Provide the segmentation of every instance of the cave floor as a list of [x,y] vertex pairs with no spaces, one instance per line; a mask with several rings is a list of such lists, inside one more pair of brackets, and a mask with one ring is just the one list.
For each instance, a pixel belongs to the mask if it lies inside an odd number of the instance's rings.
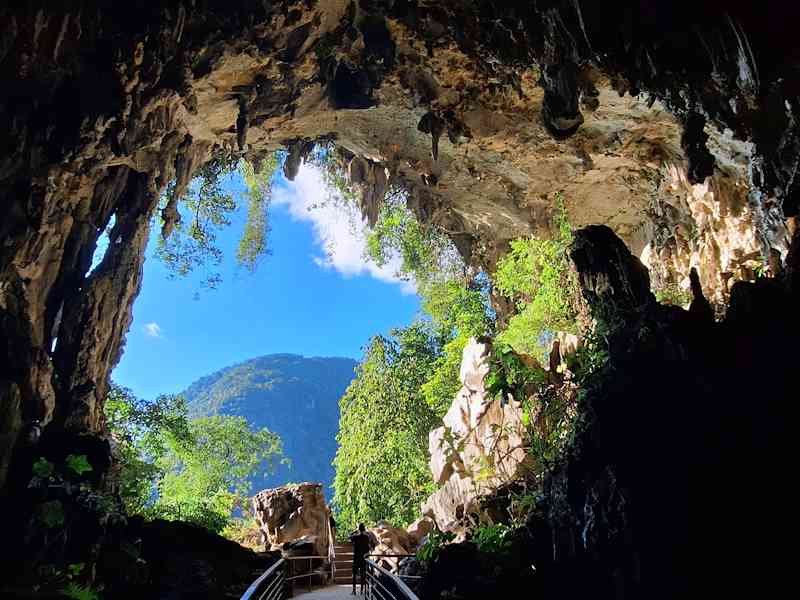
[[332,585],[309,592],[300,593],[293,596],[296,598],[301,598],[304,600],[343,600],[350,599],[361,598],[364,596],[351,596],[351,587],[348,585]]

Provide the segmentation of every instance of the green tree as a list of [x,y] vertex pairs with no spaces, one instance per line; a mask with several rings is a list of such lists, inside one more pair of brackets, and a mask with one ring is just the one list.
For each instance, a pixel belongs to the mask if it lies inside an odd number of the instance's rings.
[[393,196],[382,207],[378,221],[368,236],[367,254],[377,265],[385,265],[394,255],[401,258],[400,274],[415,281],[422,301],[422,308],[430,320],[432,330],[436,338],[438,351],[431,368],[428,380],[422,385],[421,392],[429,406],[440,417],[445,414],[460,386],[459,373],[463,349],[470,338],[489,334],[493,328],[494,316],[489,306],[488,281],[481,275],[474,275],[464,263],[455,247],[445,233],[433,226],[422,224],[406,206],[404,196]]
[[413,278],[420,286],[436,279],[449,279],[457,277],[465,277],[466,268],[455,247],[445,233],[433,226],[421,223],[406,205],[405,194],[395,193],[386,198],[380,211],[377,222],[368,234],[366,250],[367,255],[379,266],[383,266],[395,256],[399,256],[401,263],[398,274],[407,278]]
[[151,507],[157,483],[164,476],[164,472],[158,462],[166,452],[168,444],[190,444],[191,437],[185,401],[181,396],[163,395],[149,403],[135,397],[130,390],[112,383],[110,391],[104,406],[107,426],[114,440],[118,459],[115,478],[121,498],[128,514],[143,514]]
[[204,266],[207,270],[203,285],[212,288],[219,284],[220,276],[215,270],[221,263],[223,254],[216,242],[218,232],[231,224],[230,217],[237,207],[233,197],[223,189],[223,179],[235,171],[238,159],[219,155],[199,169],[194,179],[181,197],[175,198],[177,191],[175,181],[170,183],[162,201],[164,205],[177,202],[177,207],[181,217],[168,237],[159,237],[156,255],[164,264],[171,277],[183,277]]
[[554,234],[550,239],[531,237],[512,241],[510,251],[499,261],[494,277],[494,282],[498,291],[513,301],[518,312],[510,318],[506,330],[497,335],[497,342],[509,345],[517,353],[544,359],[549,338],[556,331],[576,332],[576,317],[574,303],[577,293],[577,285],[569,264],[567,250],[573,239],[571,227],[566,217],[563,202],[559,196],[553,224]]
[[127,389],[113,384],[105,405],[107,425],[116,443],[116,483],[128,514],[140,514],[149,518],[177,519],[197,523],[217,532],[221,531],[229,521],[234,508],[249,491],[249,478],[260,469],[271,471],[282,456],[282,445],[279,437],[265,428],[254,431],[243,417],[219,416],[188,420],[187,407],[182,396],[161,396],[151,403],[138,399]]
[[335,460],[334,503],[341,529],[348,532],[359,523],[386,520],[399,526],[406,525],[417,517],[419,505],[434,489],[428,465],[427,441],[429,431],[436,426],[438,419],[423,398],[420,389],[429,376],[438,350],[428,328],[419,323],[407,328],[394,330],[391,338],[376,336],[370,343],[354,380],[340,401],[340,429],[337,438],[339,446]]
[[271,191],[276,173],[283,160],[283,155],[277,152],[269,155],[259,166],[258,172],[253,165],[246,161],[240,161],[239,170],[245,185],[247,201],[247,220],[237,250],[237,259],[240,264],[252,272],[256,269],[260,258],[269,253],[268,242],[269,224],[268,215],[271,198]]
[[494,326],[493,317],[488,305],[488,290],[478,282],[474,280],[468,284],[459,279],[432,280],[420,288],[423,309],[430,319],[441,349],[433,364],[431,373],[428,379],[422,386],[421,391],[427,403],[436,414],[441,417],[446,413],[460,386],[459,373],[464,348],[471,337],[478,337],[489,334]]
[[153,507],[154,513],[164,518],[195,522],[219,533],[227,524],[235,507],[241,505],[250,491],[249,478],[258,470],[273,471],[282,454],[280,437],[266,429],[252,430],[245,417],[213,416],[190,420],[191,444],[175,443],[168,439],[166,452],[157,460],[157,465],[165,474],[158,484],[158,497]]

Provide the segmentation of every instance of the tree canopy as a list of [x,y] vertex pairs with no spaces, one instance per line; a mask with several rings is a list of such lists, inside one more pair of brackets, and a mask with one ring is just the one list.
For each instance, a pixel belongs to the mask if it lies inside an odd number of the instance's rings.
[[181,396],[161,396],[151,403],[138,399],[127,389],[113,384],[105,408],[108,427],[116,443],[117,466],[115,479],[127,512],[148,517],[190,521],[219,532],[229,523],[233,510],[250,491],[248,480],[259,469],[271,471],[282,457],[282,446],[279,437],[265,428],[253,429],[243,417],[217,416],[188,420],[186,403]]
[[417,517],[420,504],[434,489],[428,465],[427,443],[428,433],[437,423],[437,416],[424,400],[420,388],[430,375],[437,352],[435,342],[424,326],[417,324],[407,328],[393,330],[390,338],[379,336],[373,338],[366,350],[364,359],[357,369],[357,376],[340,401],[340,429],[337,438],[339,446],[335,460],[334,503],[341,530],[351,530],[361,521],[374,522],[384,519],[398,526],[406,525]]

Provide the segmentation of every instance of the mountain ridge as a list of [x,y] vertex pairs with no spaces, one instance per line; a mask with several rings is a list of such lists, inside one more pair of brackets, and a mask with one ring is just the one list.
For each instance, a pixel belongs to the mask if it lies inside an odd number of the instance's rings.
[[308,357],[292,353],[277,353],[252,358],[223,368],[197,379],[183,393],[189,405],[189,415],[194,418],[219,414],[245,417],[251,425],[258,428],[265,427],[280,435],[284,445],[284,455],[292,462],[289,466],[279,465],[273,474],[258,474],[252,480],[252,493],[292,481],[316,481],[322,483],[327,493],[332,484],[334,471],[331,463],[335,455],[339,413],[338,401],[355,375],[356,360],[348,357]]

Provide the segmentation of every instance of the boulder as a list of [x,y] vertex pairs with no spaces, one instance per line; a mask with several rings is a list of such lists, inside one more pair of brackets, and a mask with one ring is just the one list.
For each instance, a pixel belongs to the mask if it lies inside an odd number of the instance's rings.
[[380,522],[374,527],[367,530],[377,544],[372,550],[372,554],[377,555],[387,555],[387,557],[378,559],[379,565],[396,572],[399,560],[398,556],[414,554],[418,543],[414,542],[408,532],[404,529],[393,526],[385,522]]
[[255,495],[252,500],[252,507],[262,533],[264,544],[268,550],[285,549],[290,552],[300,539],[305,547],[313,546],[315,556],[327,556],[331,539],[330,518],[331,512],[325,501],[321,483],[302,483],[288,485],[262,491]]
[[442,487],[423,504],[423,514],[432,519],[441,529],[459,532],[461,522],[465,515],[478,509],[478,498],[489,494],[502,485],[523,475],[529,466],[524,446],[525,437],[521,404],[512,399],[504,403],[488,394],[485,385],[485,378],[489,371],[490,345],[471,338],[464,349],[460,371],[461,388],[443,419],[443,426],[431,432],[429,436],[430,466],[434,480]]
[[413,522],[407,529],[407,532],[410,540],[415,547],[419,546],[423,540],[435,527],[434,522],[428,517],[423,517]]

